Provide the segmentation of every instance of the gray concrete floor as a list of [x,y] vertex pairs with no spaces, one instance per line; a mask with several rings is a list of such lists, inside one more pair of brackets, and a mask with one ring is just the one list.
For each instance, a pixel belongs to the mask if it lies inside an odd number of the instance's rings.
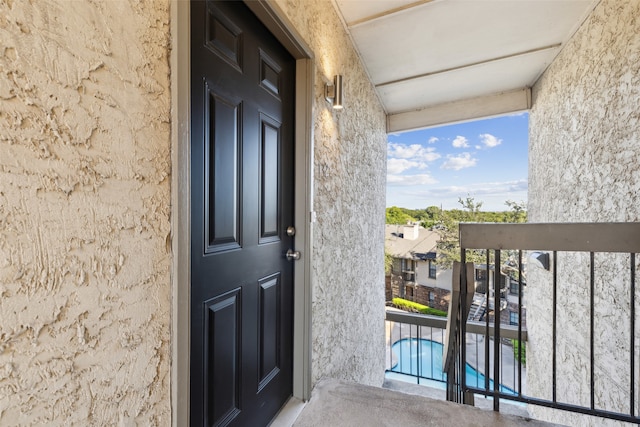
[[393,426],[404,427],[420,426],[457,427],[467,426],[472,427],[514,427],[518,426],[539,427],[550,427],[555,425],[504,413],[499,413],[413,394],[404,393],[394,390],[363,385],[337,380],[323,380],[316,385],[310,399],[295,422],[295,427],[320,427],[324,426],[339,427],[358,427],[362,426],[379,427]]
[[[394,390],[404,393],[418,395],[438,400],[446,401],[446,391],[443,389],[400,381],[386,378],[383,384],[383,388]],[[515,415],[524,418],[530,418],[525,405],[520,404],[506,400],[500,400],[500,412],[504,414]],[[485,410],[493,410],[493,400],[482,395],[475,395],[474,403],[476,407]]]

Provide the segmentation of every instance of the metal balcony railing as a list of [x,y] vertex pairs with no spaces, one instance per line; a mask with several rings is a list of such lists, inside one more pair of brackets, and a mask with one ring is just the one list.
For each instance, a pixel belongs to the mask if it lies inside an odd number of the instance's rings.
[[[564,224],[460,224],[461,263],[454,264],[453,285],[445,342],[445,371],[447,375],[447,399],[473,405],[474,395],[493,397],[493,409],[499,412],[501,399],[640,424],[638,395],[639,389],[636,361],[640,356],[636,338],[636,254],[640,252],[640,223],[568,223]],[[485,318],[485,332],[494,345],[492,371],[483,385],[470,384],[463,372],[469,358],[468,348],[473,327],[467,322],[475,290],[473,264],[465,262],[472,250],[486,257],[486,265],[501,266],[509,258],[510,272],[518,281],[518,319],[522,319],[524,267],[524,260],[542,265],[536,270],[531,264],[527,269],[527,299],[535,292],[537,299],[533,302],[541,306],[550,306],[548,318],[534,318],[529,305],[529,320],[537,322],[538,328],[529,325],[529,341],[544,344],[544,339],[535,342],[536,335],[550,331],[550,348],[528,348],[529,356],[549,358],[549,367],[534,374],[529,366],[528,387],[532,389],[535,381],[550,383],[550,392],[544,396],[531,396],[519,389],[514,393],[507,393],[499,387],[501,380],[499,346],[507,328],[501,322],[499,312]],[[562,383],[560,372],[572,372],[577,369],[571,376],[571,384]],[[519,324],[516,334],[521,343],[525,332]],[[616,337],[607,337],[607,331],[615,331]],[[565,390],[576,390],[576,396],[570,396]],[[607,398],[607,393],[616,393],[616,399]],[[484,351],[489,354],[489,338]],[[486,363],[484,372],[489,372],[490,364]],[[569,368],[569,361],[577,368]],[[608,326],[608,320],[616,323]],[[562,342],[557,338],[562,334]]]
[[[386,330],[387,338],[386,371],[387,377],[392,378],[397,375],[401,378],[411,377],[418,384],[437,386],[429,381],[440,383],[445,387],[447,377],[443,370],[443,345],[448,318],[386,309]],[[487,372],[492,372],[485,367],[485,362],[492,364],[492,347],[486,352],[484,343],[492,339],[486,332],[485,323],[470,321],[467,324],[467,333],[469,337],[469,356],[467,360],[467,382],[477,386],[488,380]],[[514,394],[518,391],[524,390],[523,379],[523,368],[515,357],[513,341],[519,337],[518,327],[504,325],[502,329],[503,340],[500,344],[501,357],[500,372],[503,379],[501,387],[504,391]],[[521,339],[526,343],[527,335],[524,329],[520,334]],[[493,325],[489,330],[489,334],[493,334]]]

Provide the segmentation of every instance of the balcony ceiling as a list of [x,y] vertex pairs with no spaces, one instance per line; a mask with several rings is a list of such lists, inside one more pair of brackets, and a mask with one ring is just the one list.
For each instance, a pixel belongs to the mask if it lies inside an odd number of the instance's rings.
[[[530,107],[530,89],[600,0],[334,0],[335,5],[387,113],[389,133],[525,110]],[[348,80],[348,70],[342,72]]]

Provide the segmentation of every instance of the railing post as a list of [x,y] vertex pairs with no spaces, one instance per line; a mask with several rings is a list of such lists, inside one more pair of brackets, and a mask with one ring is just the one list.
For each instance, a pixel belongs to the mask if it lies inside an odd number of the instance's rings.
[[460,336],[460,376],[461,374],[460,384],[462,395],[462,403],[469,404],[470,399],[473,406],[473,395],[471,395],[471,399],[468,398],[466,390],[467,387],[466,382],[466,327],[468,315],[466,310],[467,292],[467,287],[466,282],[467,278],[466,269],[466,252],[465,248],[461,246],[461,263],[462,267],[460,273]]
[[467,340],[467,323],[475,292],[475,267],[473,262],[465,262],[461,277],[463,290],[462,294],[465,296],[461,300],[462,305],[461,316],[462,320],[461,335],[461,341],[462,355],[461,359],[463,399],[465,404],[474,406],[474,393],[467,391],[466,375],[467,357],[466,352]]
[[499,410],[500,376],[500,357],[501,347],[500,328],[501,316],[500,312],[501,306],[501,299],[500,295],[501,291],[501,250],[495,250],[494,285],[494,380],[494,395],[493,408],[497,413]]
[[635,380],[636,376],[635,369],[635,311],[635,295],[636,287],[635,283],[636,269],[635,253],[630,253],[630,348],[630,406],[630,415],[635,417]]
[[518,395],[521,396],[522,394],[522,350],[523,346],[522,339],[522,325],[523,321],[522,310],[522,302],[523,284],[522,279],[523,275],[522,254],[522,250],[519,250],[518,253],[518,339],[518,353],[517,357],[518,373]]
[[461,390],[458,376],[460,359],[459,352],[460,338],[459,340],[460,298],[460,290],[461,266],[459,262],[454,262],[452,268],[452,281],[451,298],[448,311],[447,322],[447,332],[444,338],[444,352],[443,356],[444,364],[444,371],[447,375],[447,400],[457,402],[461,402],[460,390]]

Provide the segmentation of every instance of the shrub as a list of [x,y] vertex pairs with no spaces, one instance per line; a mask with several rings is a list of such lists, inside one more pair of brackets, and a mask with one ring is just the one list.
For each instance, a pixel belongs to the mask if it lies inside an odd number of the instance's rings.
[[409,311],[425,314],[443,317],[447,317],[447,312],[429,307],[424,305],[403,299],[399,298],[393,298],[392,303],[398,308]]
[[[520,341],[514,339],[512,340],[511,341],[513,346],[514,356],[517,361],[518,359],[519,353]],[[526,343],[525,341],[522,345],[521,353],[520,358],[520,363],[524,366],[526,366]]]

